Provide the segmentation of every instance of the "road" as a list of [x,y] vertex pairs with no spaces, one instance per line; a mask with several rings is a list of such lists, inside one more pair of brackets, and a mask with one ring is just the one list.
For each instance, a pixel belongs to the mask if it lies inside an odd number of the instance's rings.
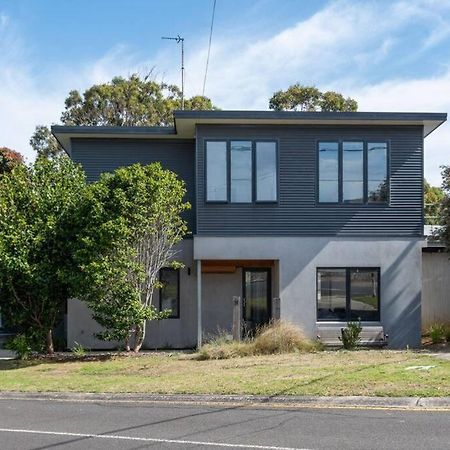
[[401,411],[397,410],[327,409],[283,409],[263,406],[253,407],[159,404],[122,402],[88,402],[41,400],[1,400],[0,401],[0,450],[77,449],[188,449],[238,449],[242,448],[275,450],[288,449],[450,449],[450,412]]

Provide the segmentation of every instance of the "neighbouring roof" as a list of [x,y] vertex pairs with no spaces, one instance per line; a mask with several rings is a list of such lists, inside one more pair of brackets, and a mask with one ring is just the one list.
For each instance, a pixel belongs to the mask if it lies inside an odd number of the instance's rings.
[[195,138],[196,125],[206,124],[267,125],[401,125],[418,125],[423,126],[424,138],[447,120],[447,113],[367,112],[325,112],[259,111],[235,111],[231,110],[201,111],[174,111],[175,127],[148,127],[94,126],[52,126],[52,133],[70,155],[71,139],[79,137],[88,138],[156,138],[160,139],[171,138],[180,138],[191,139]]

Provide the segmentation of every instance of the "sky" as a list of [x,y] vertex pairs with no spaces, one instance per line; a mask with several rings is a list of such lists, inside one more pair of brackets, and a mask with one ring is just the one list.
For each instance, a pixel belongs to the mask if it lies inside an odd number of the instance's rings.
[[[315,86],[322,90],[336,90],[359,101],[359,111],[395,111],[448,112],[450,108],[450,0],[217,0],[206,93],[220,109],[268,109],[268,100],[274,92],[297,82]],[[176,43],[160,38],[179,34],[185,38],[186,95],[202,94],[213,0],[0,0],[0,145],[19,150],[30,162],[35,157],[28,141],[36,125],[58,123],[69,90],[83,91],[95,83],[108,82],[113,76],[151,73],[159,80],[180,84],[180,50]],[[450,164],[450,124],[445,124],[425,140],[425,176],[434,185],[441,184],[440,165]]]

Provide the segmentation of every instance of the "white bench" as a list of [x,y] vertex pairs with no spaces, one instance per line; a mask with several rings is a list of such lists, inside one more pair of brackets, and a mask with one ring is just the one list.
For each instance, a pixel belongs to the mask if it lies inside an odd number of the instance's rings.
[[[384,332],[382,325],[362,325],[362,329],[358,345],[363,346],[382,346],[387,345],[388,336]],[[342,346],[341,338],[342,334],[341,330],[347,326],[346,324],[323,324],[317,325],[317,339],[326,346]]]

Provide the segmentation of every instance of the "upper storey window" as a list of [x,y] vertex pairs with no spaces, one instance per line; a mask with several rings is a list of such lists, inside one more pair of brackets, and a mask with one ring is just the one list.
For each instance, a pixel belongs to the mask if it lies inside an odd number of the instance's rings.
[[318,142],[318,199],[320,203],[349,203],[353,204],[374,203],[387,203],[388,197],[387,142],[346,141],[342,142]]
[[227,147],[226,142],[210,141],[207,145],[206,163],[207,169],[207,177],[206,181],[207,199],[210,201],[227,201],[228,197],[227,180]]
[[278,197],[277,188],[278,184],[277,175],[277,144],[273,141],[232,140],[228,141],[206,141],[206,201],[213,202],[247,203],[258,202],[276,202]]

